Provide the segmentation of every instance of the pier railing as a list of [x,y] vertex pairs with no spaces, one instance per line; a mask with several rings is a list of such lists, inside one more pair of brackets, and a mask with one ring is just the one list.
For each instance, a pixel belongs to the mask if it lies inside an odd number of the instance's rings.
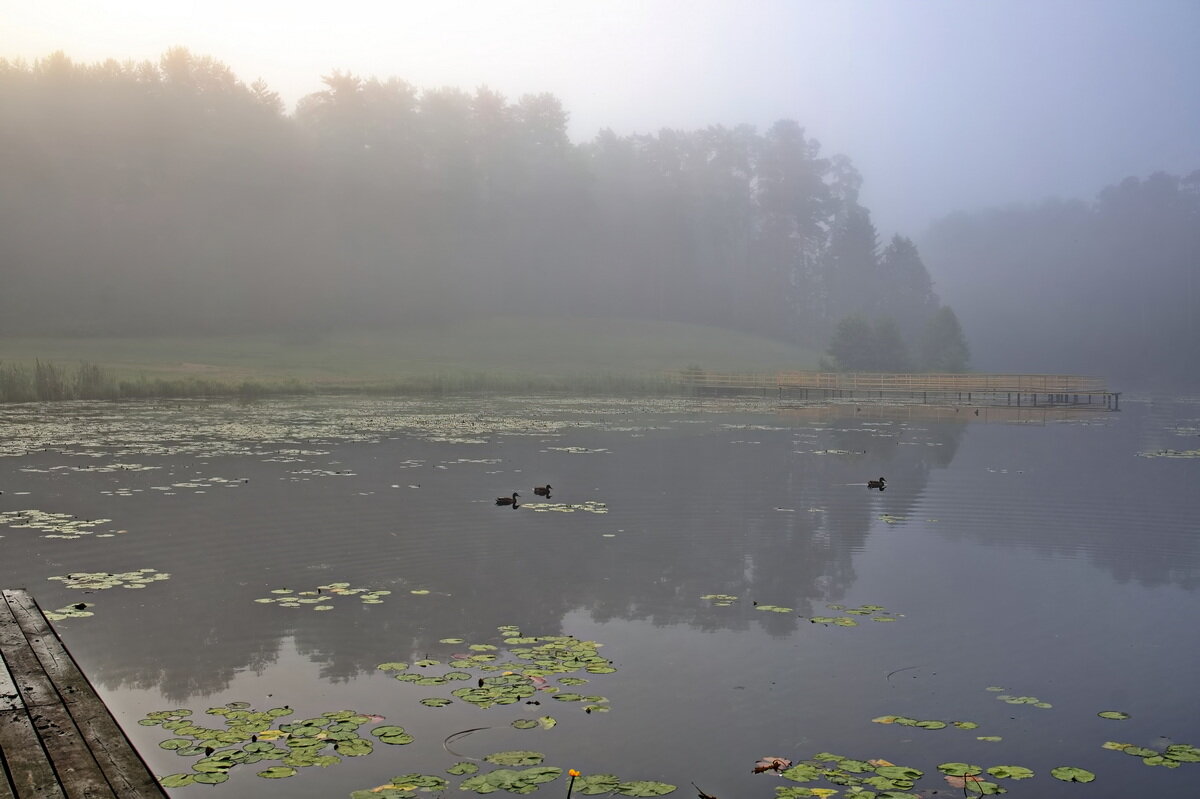
[[1064,374],[979,373],[899,373],[792,371],[769,373],[724,373],[690,369],[672,373],[672,379],[697,391],[715,393],[777,393],[781,397],[821,398],[840,397],[866,398],[904,395],[929,399],[965,401],[988,398],[1008,404],[1070,404],[1115,403],[1119,393],[1109,390],[1099,377]]

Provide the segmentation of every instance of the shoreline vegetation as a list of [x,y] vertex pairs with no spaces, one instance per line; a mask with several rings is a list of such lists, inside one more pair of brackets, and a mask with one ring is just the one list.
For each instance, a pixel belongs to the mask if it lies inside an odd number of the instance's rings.
[[273,334],[163,338],[0,338],[0,403],[98,399],[253,397],[330,393],[429,396],[465,394],[669,395],[688,391],[684,383],[670,375],[689,370],[760,372],[814,368],[819,356],[814,352],[762,337],[694,324],[604,318],[570,319],[500,317],[450,325],[388,330],[338,330],[301,336]]
[[685,393],[689,390],[686,382],[663,375],[587,374],[573,375],[543,375],[482,372],[412,376],[385,382],[351,383],[310,383],[295,379],[275,380],[202,378],[198,377],[118,379],[114,373],[94,363],[83,361],[72,367],[36,359],[32,368],[19,364],[0,363],[0,403],[10,403],[85,400],[167,399],[312,395],[323,393],[430,396],[469,394],[493,394],[516,395],[548,393],[587,396],[622,395],[645,396]]

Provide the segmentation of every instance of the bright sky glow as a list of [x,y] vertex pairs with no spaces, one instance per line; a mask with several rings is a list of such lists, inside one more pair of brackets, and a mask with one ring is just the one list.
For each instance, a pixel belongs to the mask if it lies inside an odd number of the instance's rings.
[[571,114],[571,137],[585,142],[606,126],[621,134],[749,123],[762,129],[780,117],[796,118],[829,154],[846,153],[865,176],[863,197],[884,237],[897,231],[916,236],[932,218],[957,210],[1058,196],[1090,199],[1102,186],[1159,169],[1182,175],[1200,167],[1200,3],[1193,0],[748,0],[348,0],[316,3],[305,0],[0,0],[0,57],[33,60],[60,49],[77,61],[158,59],[167,48],[178,45],[226,63],[246,83],[261,77],[292,106],[335,68],[366,77],[401,77],[419,87],[490,87],[512,98],[546,90],[560,97]]

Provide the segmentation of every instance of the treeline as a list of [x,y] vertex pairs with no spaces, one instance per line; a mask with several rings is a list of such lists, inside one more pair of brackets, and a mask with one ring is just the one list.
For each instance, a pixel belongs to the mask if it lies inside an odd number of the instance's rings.
[[616,315],[717,325],[824,348],[839,321],[852,314],[890,322],[913,348],[940,305],[917,247],[901,235],[882,247],[868,210],[859,203],[860,176],[847,157],[826,155],[796,122],[782,119],[762,134],[748,125],[619,137],[609,130],[578,146],[567,137],[568,112],[552,94],[525,95],[514,102],[489,89],[419,89],[399,79],[363,79],[335,71],[288,116],[279,97],[260,81],[246,85],[221,63],[173,48],[159,62],[76,64],[60,52],[31,64],[0,60],[0,270],[0,334],[139,334],[288,330],[303,338],[334,327],[396,324],[477,313]]
[[933,225],[922,246],[945,294],[961,312],[977,363],[982,369],[1090,373],[1125,381],[1130,387],[1183,387],[1200,385],[1200,170],[1182,177],[1157,172],[1145,178],[1131,177],[1103,189],[1092,202],[1047,201],[1041,204],[953,215]]

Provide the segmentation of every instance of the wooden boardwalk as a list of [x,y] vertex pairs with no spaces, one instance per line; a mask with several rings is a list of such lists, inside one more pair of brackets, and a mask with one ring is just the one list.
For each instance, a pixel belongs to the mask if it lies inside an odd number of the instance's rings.
[[24,590],[3,590],[0,607],[0,759],[4,768],[0,784],[0,799],[163,799],[167,796],[72,658],[32,597]]
[[966,373],[899,373],[802,371],[769,373],[718,373],[695,369],[671,373],[671,379],[699,393],[756,393],[765,396],[777,394],[780,399],[867,399],[906,398],[928,402],[991,403],[1009,405],[1092,405],[1105,409],[1118,410],[1120,393],[1109,390],[1100,378],[1062,374]]

